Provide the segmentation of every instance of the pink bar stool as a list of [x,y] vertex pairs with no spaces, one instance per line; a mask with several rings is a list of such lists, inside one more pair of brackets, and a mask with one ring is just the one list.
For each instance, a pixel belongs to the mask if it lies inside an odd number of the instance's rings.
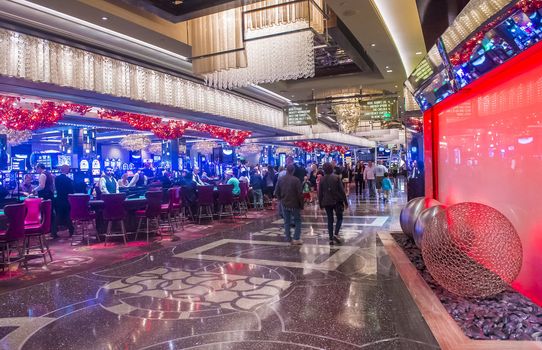
[[213,221],[214,199],[214,186],[198,186],[198,196],[197,200],[198,208],[198,224],[200,224],[202,218],[210,218],[212,223]]
[[41,218],[40,207],[42,202],[42,198],[28,198],[23,201],[26,208],[26,215],[24,219],[24,225],[35,225],[40,223]]
[[90,196],[85,194],[68,194],[68,201],[70,205],[70,217],[74,225],[74,234],[72,235],[70,244],[74,246],[74,238],[80,235],[82,243],[84,241],[86,236],[87,245],[89,245],[90,235],[88,228],[89,224],[92,224],[95,232],[95,236],[98,242],[100,241],[98,233],[95,224],[96,214],[90,210],[89,204]]
[[162,209],[161,210],[162,191],[149,191],[144,194],[147,200],[147,204],[145,210],[136,210],[136,218],[140,218],[136,232],[135,239],[136,241],[141,227],[144,219],[146,222],[146,231],[147,243],[149,240],[150,228],[151,224],[155,224],[156,232],[158,232],[160,228],[160,217]]
[[[4,208],[4,212],[7,218],[7,229],[0,231],[0,247],[2,254],[2,271],[7,266],[9,273],[11,273],[10,266],[11,264],[20,262],[24,260],[23,242],[25,237],[24,222],[26,211],[25,204],[20,204],[6,205]],[[12,253],[12,252],[17,250],[18,254],[13,260]]]
[[222,216],[231,217],[234,221],[234,214],[233,210],[234,198],[232,191],[233,191],[233,185],[218,185],[218,198],[219,212],[218,216],[220,221]]
[[41,220],[39,224],[24,225],[25,238],[24,247],[26,252],[25,256],[26,260],[38,257],[42,257],[44,261],[44,264],[47,264],[47,254],[52,262],[53,261],[52,254],[46,239],[46,235],[50,232],[51,228],[52,200],[46,200],[41,202],[40,210],[41,212]]
[[[107,222],[107,227],[104,242],[104,246],[108,245],[107,244],[108,238],[122,236],[125,244],[127,243],[127,235],[125,226],[124,221],[126,217],[125,202],[126,195],[123,193],[119,193],[117,194],[102,194],[101,197],[104,202],[103,212],[102,213],[104,222]],[[116,232],[112,231],[112,227],[115,222],[119,223],[121,230]]]

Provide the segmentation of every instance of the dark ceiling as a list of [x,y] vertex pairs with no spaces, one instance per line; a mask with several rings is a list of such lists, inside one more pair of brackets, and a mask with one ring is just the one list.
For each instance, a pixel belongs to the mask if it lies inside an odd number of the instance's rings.
[[435,44],[437,40],[451,24],[456,17],[467,4],[470,0],[416,0],[419,15],[422,27],[426,48],[428,50]]

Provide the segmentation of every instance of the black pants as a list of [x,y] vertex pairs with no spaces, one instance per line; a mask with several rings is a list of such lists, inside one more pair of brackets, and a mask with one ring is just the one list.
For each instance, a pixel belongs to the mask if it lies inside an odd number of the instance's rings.
[[363,178],[357,179],[356,177],[355,181],[356,195],[360,195],[363,194],[364,187],[364,183]]
[[[333,236],[338,234],[342,224],[344,207],[342,203],[334,206],[324,206],[327,215],[327,219],[329,239],[333,241]],[[334,224],[334,210],[337,217],[337,221],[335,227],[335,231],[333,226]]]
[[55,214],[52,218],[52,225],[51,234],[56,237],[59,225],[64,225],[69,231],[71,236],[74,232],[74,227],[72,221],[70,217],[70,210],[69,203],[59,201],[55,203],[54,210]]

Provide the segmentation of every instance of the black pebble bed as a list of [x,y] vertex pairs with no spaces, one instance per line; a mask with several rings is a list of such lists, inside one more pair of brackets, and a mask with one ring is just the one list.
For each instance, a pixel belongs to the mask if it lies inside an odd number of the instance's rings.
[[466,298],[452,294],[437,284],[427,270],[423,261],[421,252],[412,239],[401,232],[392,232],[393,237],[420,273],[422,277],[433,291],[448,312],[469,338],[480,340],[519,340],[542,341],[542,308],[531,301],[526,297],[511,289],[507,290],[492,297],[482,298]]

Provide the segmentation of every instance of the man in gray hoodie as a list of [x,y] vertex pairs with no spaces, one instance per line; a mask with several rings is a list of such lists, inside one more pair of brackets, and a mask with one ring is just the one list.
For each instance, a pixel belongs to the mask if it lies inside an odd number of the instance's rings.
[[[301,211],[303,208],[303,204],[302,185],[298,178],[294,176],[295,166],[291,164],[286,167],[286,174],[278,179],[275,191],[275,195],[281,203],[284,220],[285,239],[292,242],[292,245],[301,245],[302,241],[300,240],[301,232]],[[294,236],[292,241],[290,231],[292,218],[295,225]]]

